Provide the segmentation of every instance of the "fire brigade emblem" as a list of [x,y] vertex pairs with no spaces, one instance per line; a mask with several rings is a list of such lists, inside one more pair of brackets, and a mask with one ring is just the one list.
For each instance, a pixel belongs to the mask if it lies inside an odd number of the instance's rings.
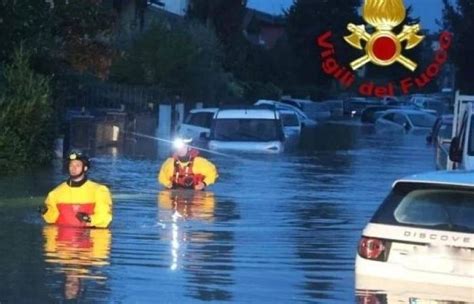
[[[380,66],[388,66],[398,62],[408,69],[412,71],[416,70],[417,64],[402,54],[402,51],[414,48],[425,38],[417,33],[421,30],[420,24],[410,25],[404,25],[402,31],[397,35],[391,30],[402,23],[406,16],[406,11],[403,0],[366,0],[363,9],[363,19],[376,30],[371,34],[366,31],[365,25],[356,25],[349,22],[347,29],[353,34],[343,37],[352,47],[363,50],[362,41],[365,42],[365,55],[351,62],[352,69],[356,70],[370,62]],[[407,44],[402,45],[403,41]]]

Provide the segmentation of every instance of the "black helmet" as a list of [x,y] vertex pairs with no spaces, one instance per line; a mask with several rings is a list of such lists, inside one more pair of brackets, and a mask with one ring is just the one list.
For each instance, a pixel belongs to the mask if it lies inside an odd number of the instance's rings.
[[83,165],[88,167],[89,169],[90,167],[90,163],[89,159],[86,155],[79,151],[75,150],[74,150],[70,152],[69,153],[67,157],[67,163],[68,163],[73,160],[80,160],[83,164]]

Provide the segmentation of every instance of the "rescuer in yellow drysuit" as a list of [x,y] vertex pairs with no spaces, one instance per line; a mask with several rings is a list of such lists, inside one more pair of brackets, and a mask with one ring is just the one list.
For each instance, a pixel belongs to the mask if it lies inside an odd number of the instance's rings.
[[173,145],[176,152],[164,162],[160,170],[158,177],[159,183],[169,189],[187,189],[202,190],[206,187],[214,183],[218,177],[216,166],[203,157],[199,156],[199,151],[190,147],[191,139],[177,139]]
[[108,226],[112,220],[112,201],[109,189],[105,186],[92,181],[88,180],[87,175],[90,165],[89,159],[84,155],[79,152],[71,152],[68,157],[68,161],[69,179],[58,186],[48,194],[45,205],[41,210],[44,219],[47,223],[66,226],[83,227],[94,227],[103,228]]

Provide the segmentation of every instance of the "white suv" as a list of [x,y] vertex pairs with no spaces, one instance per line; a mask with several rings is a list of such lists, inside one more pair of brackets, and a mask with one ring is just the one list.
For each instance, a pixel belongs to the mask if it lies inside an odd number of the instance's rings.
[[[356,288],[366,290],[386,290],[394,286],[402,286],[407,293],[418,284],[434,284],[462,290],[474,300],[474,172],[460,171],[439,171],[412,176],[396,181],[389,195],[378,209],[363,231],[359,245],[355,263],[356,281]],[[402,284],[386,285],[388,281],[403,282]]]
[[200,109],[195,109],[191,110],[183,123],[178,127],[177,132],[180,136],[188,138],[192,138],[196,140],[203,137],[203,132],[207,136],[209,136],[211,126],[213,117],[216,112],[217,112],[218,108],[202,108]]
[[282,122],[280,118],[280,114],[277,110],[258,107],[231,107],[229,108],[221,108],[216,113],[212,124],[209,145],[209,149],[214,150],[232,150],[262,152],[277,153],[284,151],[285,137]]

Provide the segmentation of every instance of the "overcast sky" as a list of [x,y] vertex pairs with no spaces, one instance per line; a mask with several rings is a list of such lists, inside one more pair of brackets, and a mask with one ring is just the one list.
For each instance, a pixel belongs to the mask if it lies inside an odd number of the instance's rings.
[[[412,5],[414,11],[413,13],[414,17],[421,17],[422,28],[426,28],[432,30],[437,30],[438,28],[435,22],[436,19],[441,19],[442,4],[442,0],[405,0],[405,5],[407,6]],[[248,0],[248,6],[260,10],[275,14],[280,13],[284,9],[288,8],[293,2],[293,0]]]

